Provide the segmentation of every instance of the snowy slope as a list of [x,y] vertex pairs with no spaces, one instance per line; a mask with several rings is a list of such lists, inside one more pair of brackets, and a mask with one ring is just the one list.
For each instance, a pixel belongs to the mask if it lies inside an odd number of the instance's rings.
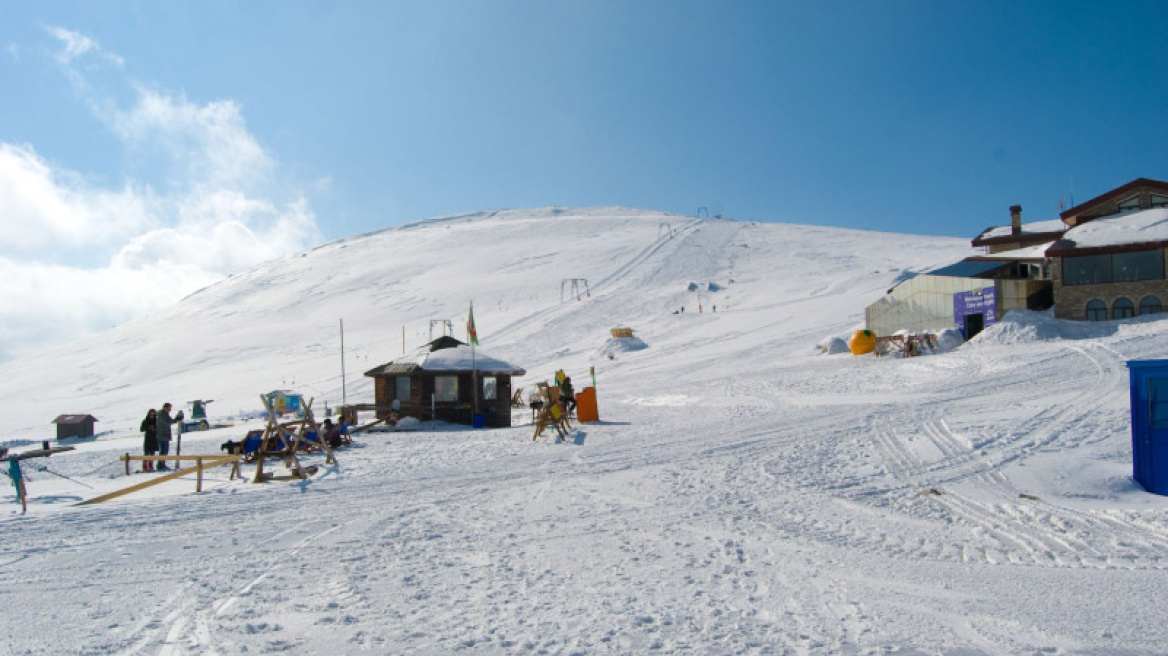
[[[1147,319],[1083,326],[1020,312],[958,350],[912,359],[820,355],[815,345],[862,325],[863,308],[906,273],[954,261],[969,253],[968,241],[810,227],[698,219],[616,208],[481,213],[434,220],[336,242],[258,267],[190,296],[176,307],[65,348],[0,365],[0,383],[14,446],[49,438],[56,414],[90,411],[109,435],[47,461],[53,473],[30,470],[30,513],[22,517],[9,489],[0,500],[11,539],[0,548],[1,653],[173,654],[300,653],[645,653],[1162,654],[1168,503],[1132,484],[1127,427],[1127,359],[1163,357],[1168,343],[1162,322]],[[450,319],[459,338],[471,299],[484,351],[528,370],[515,384],[531,384],[564,367],[581,386],[595,365],[602,423],[578,426],[568,443],[532,442],[529,412],[517,409],[513,429],[483,431],[422,423],[414,431],[368,435],[306,483],[253,485],[212,473],[202,495],[185,479],[99,506],[75,507],[70,503],[127,484],[116,456],[138,448],[137,424],[147,406],[213,397],[212,416],[257,408],[259,393],[290,386],[335,406],[341,395],[338,319],[344,318],[349,400],[369,400],[372,387],[359,374],[400,354],[428,340],[430,319]],[[648,348],[604,356],[610,327],[631,326]],[[244,427],[185,436],[184,451],[210,453]],[[587,278],[591,297],[561,299],[561,280]]]

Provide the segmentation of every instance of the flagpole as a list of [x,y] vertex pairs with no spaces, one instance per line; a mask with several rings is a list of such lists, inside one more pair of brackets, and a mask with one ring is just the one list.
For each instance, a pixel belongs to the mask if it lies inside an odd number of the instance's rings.
[[347,403],[345,366],[344,347],[344,340],[343,317],[340,320],[340,337],[341,359],[342,387],[342,405],[346,405]]
[[472,387],[473,415],[479,415],[478,402],[477,370],[475,354],[475,345],[477,341],[477,329],[475,329],[473,319],[473,302],[471,300],[468,323],[468,341],[470,342],[472,359]]

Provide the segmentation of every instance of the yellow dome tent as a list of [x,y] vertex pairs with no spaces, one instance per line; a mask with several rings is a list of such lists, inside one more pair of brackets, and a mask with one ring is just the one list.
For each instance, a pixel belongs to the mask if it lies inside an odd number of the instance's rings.
[[861,355],[869,353],[876,349],[876,337],[874,333],[868,330],[859,330],[854,333],[848,341],[849,347],[853,355]]

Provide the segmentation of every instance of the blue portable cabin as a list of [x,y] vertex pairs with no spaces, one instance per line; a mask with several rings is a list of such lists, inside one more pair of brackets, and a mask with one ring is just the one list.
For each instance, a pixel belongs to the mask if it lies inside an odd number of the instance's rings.
[[1130,374],[1132,450],[1133,460],[1133,478],[1148,492],[1168,496],[1168,360],[1134,360],[1127,362]]

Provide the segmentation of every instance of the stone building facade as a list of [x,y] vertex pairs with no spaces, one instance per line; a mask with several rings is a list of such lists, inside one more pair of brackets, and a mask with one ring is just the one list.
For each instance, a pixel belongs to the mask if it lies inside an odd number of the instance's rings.
[[[1056,242],[1047,252],[1053,285],[1056,318],[1077,320],[1112,320],[1163,312],[1163,302],[1168,301],[1168,280],[1164,277],[1168,267],[1168,244],[1150,231],[1146,241],[1085,248],[1075,242],[1076,228],[1097,220],[1123,216],[1142,211],[1168,207],[1168,182],[1140,178],[1062,212],[1059,216],[1068,227],[1067,240]],[[1125,259],[1139,259],[1145,262],[1159,261],[1158,272],[1154,266],[1150,275],[1116,275],[1115,279],[1094,283],[1072,280],[1073,274],[1068,273],[1075,262],[1074,258],[1092,258],[1102,261],[1112,260],[1117,263]]]
[[[1168,300],[1168,280],[1162,279],[1075,285],[1064,284],[1064,257],[1054,257],[1050,268],[1053,282],[1055,316],[1060,319],[1081,320],[1108,320],[1163,312],[1163,303]],[[1168,271],[1168,250],[1159,247],[1158,252],[1164,267]],[[1133,313],[1126,313],[1129,307]],[[1105,308],[1106,314],[1100,313]]]

